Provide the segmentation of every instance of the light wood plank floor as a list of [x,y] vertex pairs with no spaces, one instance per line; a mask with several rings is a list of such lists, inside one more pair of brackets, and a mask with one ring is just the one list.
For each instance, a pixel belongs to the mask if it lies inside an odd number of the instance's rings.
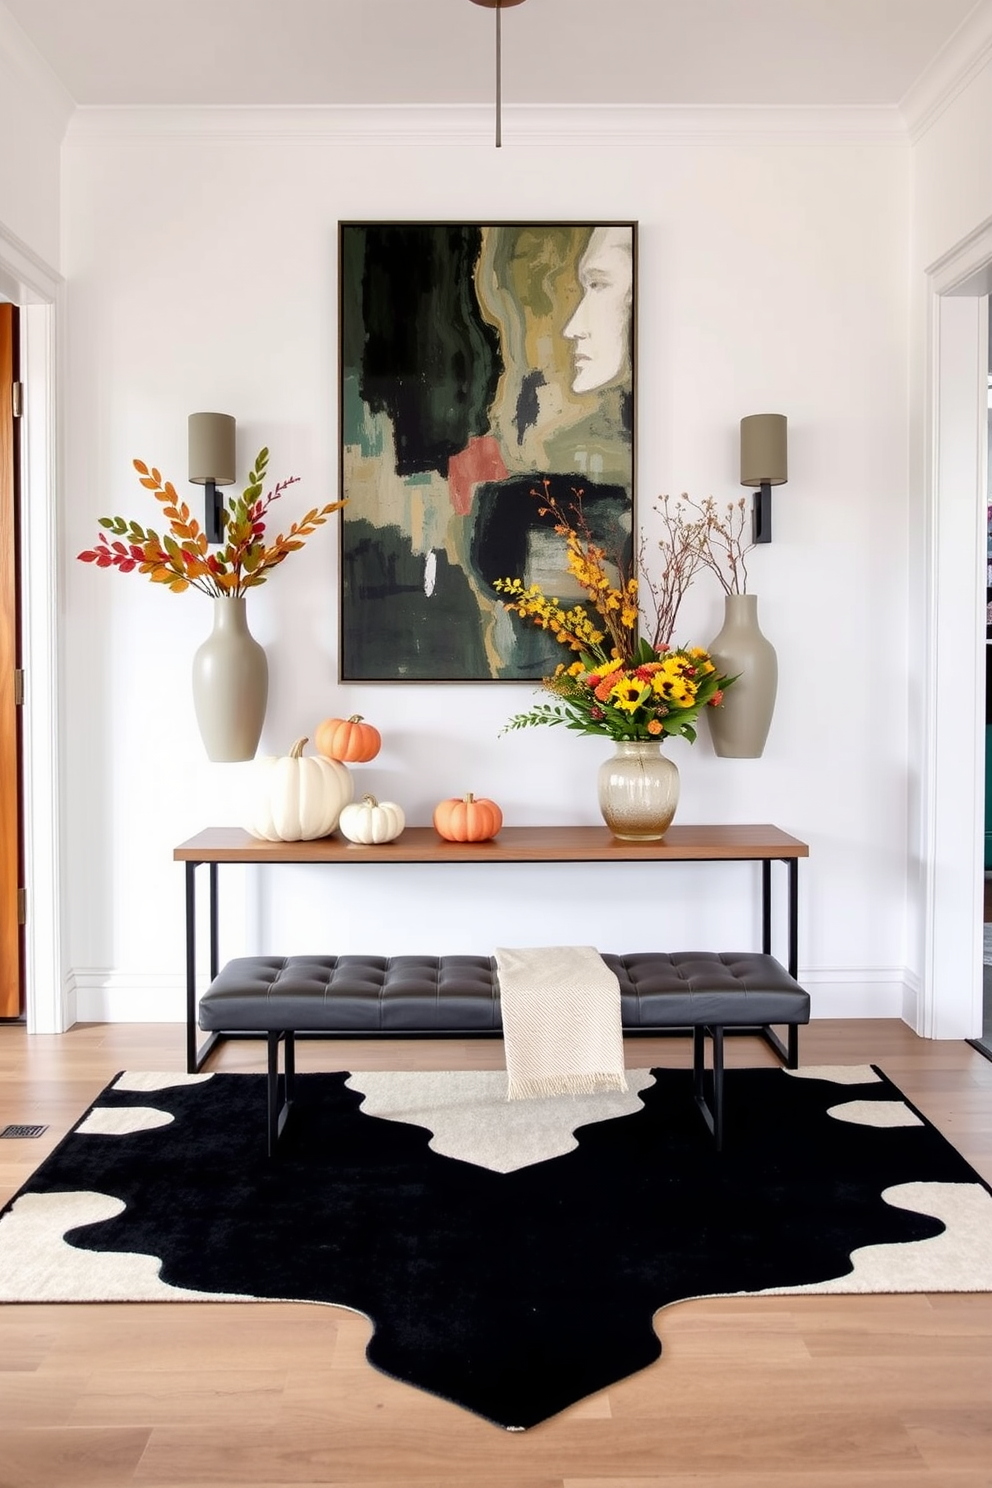
[[[801,1488],[992,1488],[992,1297],[983,1294],[693,1301],[668,1308],[655,1319],[666,1350],[657,1364],[524,1434],[509,1434],[428,1395],[386,1379],[363,1361],[369,1326],[362,1318],[337,1309],[283,1304],[0,1306],[0,1488],[217,1488],[284,1488],[301,1484],[357,1488]],[[0,1123],[49,1123],[45,1138],[0,1143],[0,1193],[7,1198],[118,1069],[183,1068],[182,1030],[176,1026],[80,1025],[62,1037],[28,1037],[19,1026],[0,1027]],[[964,1043],[923,1042],[897,1021],[820,1022],[802,1032],[803,1063],[877,1062],[989,1181],[992,1177],[992,1064]],[[372,1045],[303,1043],[300,1068],[486,1068],[503,1063],[499,1043],[405,1042]],[[628,1041],[629,1066],[690,1063],[689,1040]],[[230,1041],[219,1052],[214,1068],[263,1069],[262,1044]],[[758,1040],[734,1038],[727,1058],[732,1065],[773,1062]]]

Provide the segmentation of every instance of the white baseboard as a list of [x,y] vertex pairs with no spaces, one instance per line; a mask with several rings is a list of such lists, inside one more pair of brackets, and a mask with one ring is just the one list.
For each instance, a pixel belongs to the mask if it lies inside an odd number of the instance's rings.
[[63,1018],[61,1026],[63,1030],[70,1029],[76,1022],[81,1021],[78,1012],[78,999],[76,983],[74,977],[70,974],[65,987],[62,1001],[63,1013]]
[[901,1017],[916,1033],[922,1033],[923,1006],[922,995],[923,991],[922,982],[918,974],[907,970],[905,974],[903,1004]]
[[70,974],[66,1011],[71,1007],[74,1014],[70,1022],[150,1023],[183,1023],[185,1019],[185,977],[181,974],[167,976],[94,969],[81,969]]
[[[81,969],[70,974],[66,998],[68,1027],[74,1022],[120,1022],[124,1023],[185,1022],[185,978],[181,973],[168,976],[109,970]],[[825,968],[814,971],[800,968],[799,981],[811,994],[811,1018],[897,1018],[915,1026],[916,995],[912,974],[898,968]]]
[[909,988],[909,972],[898,968],[872,968],[868,969],[828,968],[812,971],[799,968],[798,981],[810,993],[811,1019],[898,1019],[909,1022],[906,1013],[909,1008],[915,1009],[915,1000]]

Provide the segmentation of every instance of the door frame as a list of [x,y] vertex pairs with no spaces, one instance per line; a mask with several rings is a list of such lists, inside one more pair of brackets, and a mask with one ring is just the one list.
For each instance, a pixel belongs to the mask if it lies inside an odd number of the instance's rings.
[[[906,1019],[924,1037],[964,1039],[982,1034],[982,933],[984,886],[985,613],[988,476],[988,297],[992,287],[992,217],[926,269],[926,370],[922,572],[925,594],[923,633],[909,638],[910,708],[917,702],[923,719],[922,752],[910,767],[918,763],[919,803],[917,821],[918,871],[914,901],[918,909],[916,943],[920,973],[914,1008],[910,998]],[[921,693],[914,698],[913,654],[924,657]]]
[[22,809],[26,917],[24,941],[25,1018],[30,1034],[63,1033],[73,1020],[67,1015],[65,938],[62,909],[62,800],[59,625],[62,559],[60,523],[59,350],[63,317],[64,280],[0,223],[0,290],[21,308],[21,380],[25,391],[21,442],[21,626],[25,692],[21,723],[24,764]]

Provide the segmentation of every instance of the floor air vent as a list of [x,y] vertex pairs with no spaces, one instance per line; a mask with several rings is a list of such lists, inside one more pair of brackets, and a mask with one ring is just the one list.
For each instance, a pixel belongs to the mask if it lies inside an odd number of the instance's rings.
[[9,1125],[0,1130],[0,1139],[9,1138],[34,1138],[39,1137],[48,1130],[47,1125]]

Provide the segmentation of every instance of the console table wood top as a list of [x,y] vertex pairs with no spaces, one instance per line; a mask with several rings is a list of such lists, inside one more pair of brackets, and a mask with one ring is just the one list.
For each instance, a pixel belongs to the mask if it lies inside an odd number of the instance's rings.
[[504,827],[494,839],[476,843],[452,843],[440,838],[433,827],[408,827],[394,842],[378,845],[355,845],[338,836],[298,842],[271,842],[259,840],[241,828],[208,828],[174,848],[174,860],[195,863],[422,863],[572,862],[647,861],[795,860],[809,856],[809,845],[775,826],[766,824],[673,824],[659,842],[626,842],[615,838],[605,826],[536,826]]

